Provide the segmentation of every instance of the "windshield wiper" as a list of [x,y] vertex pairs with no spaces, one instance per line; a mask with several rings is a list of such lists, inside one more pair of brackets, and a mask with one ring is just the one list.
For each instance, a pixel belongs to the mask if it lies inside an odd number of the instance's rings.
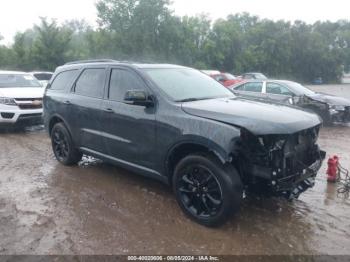
[[213,99],[216,97],[204,97],[202,98],[188,98],[180,100],[175,101],[177,102],[190,102],[204,100]]

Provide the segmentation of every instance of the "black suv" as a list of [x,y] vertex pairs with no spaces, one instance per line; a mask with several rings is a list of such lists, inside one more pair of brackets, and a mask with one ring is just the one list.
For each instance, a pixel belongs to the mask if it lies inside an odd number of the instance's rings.
[[47,88],[44,100],[44,116],[46,127],[51,137],[53,150],[57,160],[66,165],[76,164],[86,154],[123,167],[144,175],[164,182],[172,186],[180,206],[187,215],[199,223],[208,226],[214,226],[223,223],[239,208],[244,192],[251,189],[258,189],[265,193],[293,198],[314,185],[314,179],[326,154],[316,144],[321,123],[317,115],[290,107],[250,101],[234,96],[230,91],[208,76],[194,69],[172,65],[123,63],[111,60],[83,61],[70,63],[58,68]]

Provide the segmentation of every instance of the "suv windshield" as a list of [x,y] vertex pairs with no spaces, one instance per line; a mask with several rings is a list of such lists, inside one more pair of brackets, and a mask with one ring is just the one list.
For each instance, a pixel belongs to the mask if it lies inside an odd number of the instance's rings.
[[226,88],[219,83],[208,76],[196,70],[187,68],[177,68],[173,69],[144,69],[147,74],[158,86],[163,91],[175,101],[179,102],[201,100],[207,99],[227,97],[233,97],[234,95]]
[[17,87],[15,88],[36,87],[42,87],[42,86],[32,75],[26,74],[0,74],[0,88],[12,88]]

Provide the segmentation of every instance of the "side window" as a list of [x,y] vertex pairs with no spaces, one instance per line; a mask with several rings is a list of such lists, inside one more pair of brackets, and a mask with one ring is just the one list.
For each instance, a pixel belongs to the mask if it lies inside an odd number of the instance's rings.
[[233,89],[239,91],[243,91],[245,86],[246,85],[239,85],[241,86],[237,86],[237,87]]
[[67,85],[72,83],[73,79],[75,79],[78,73],[78,70],[71,70],[69,71],[65,71],[58,74],[55,78],[50,87],[50,89],[55,90],[64,90],[67,86]]
[[109,99],[115,101],[121,102],[125,100],[124,99],[125,95],[128,90],[145,90],[145,88],[144,84],[140,78],[134,73],[126,70],[120,69],[112,69],[111,74],[109,89]]
[[75,93],[80,95],[92,97],[97,98],[102,98],[103,96],[104,85],[105,79],[105,69],[85,69],[81,75],[76,83],[75,89]]
[[294,94],[287,88],[279,84],[275,83],[267,83],[266,88],[266,93],[271,94],[281,95],[285,95],[290,96]]
[[244,86],[244,91],[253,92],[261,93],[262,91],[263,83],[261,82],[249,82],[251,83],[246,83]]

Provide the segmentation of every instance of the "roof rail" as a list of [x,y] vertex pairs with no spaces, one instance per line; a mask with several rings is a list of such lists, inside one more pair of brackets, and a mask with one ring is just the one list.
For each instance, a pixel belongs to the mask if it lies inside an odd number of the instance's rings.
[[118,61],[111,59],[97,59],[93,60],[82,60],[69,62],[64,65],[68,65],[81,64],[90,63],[103,63],[114,62],[118,62]]

